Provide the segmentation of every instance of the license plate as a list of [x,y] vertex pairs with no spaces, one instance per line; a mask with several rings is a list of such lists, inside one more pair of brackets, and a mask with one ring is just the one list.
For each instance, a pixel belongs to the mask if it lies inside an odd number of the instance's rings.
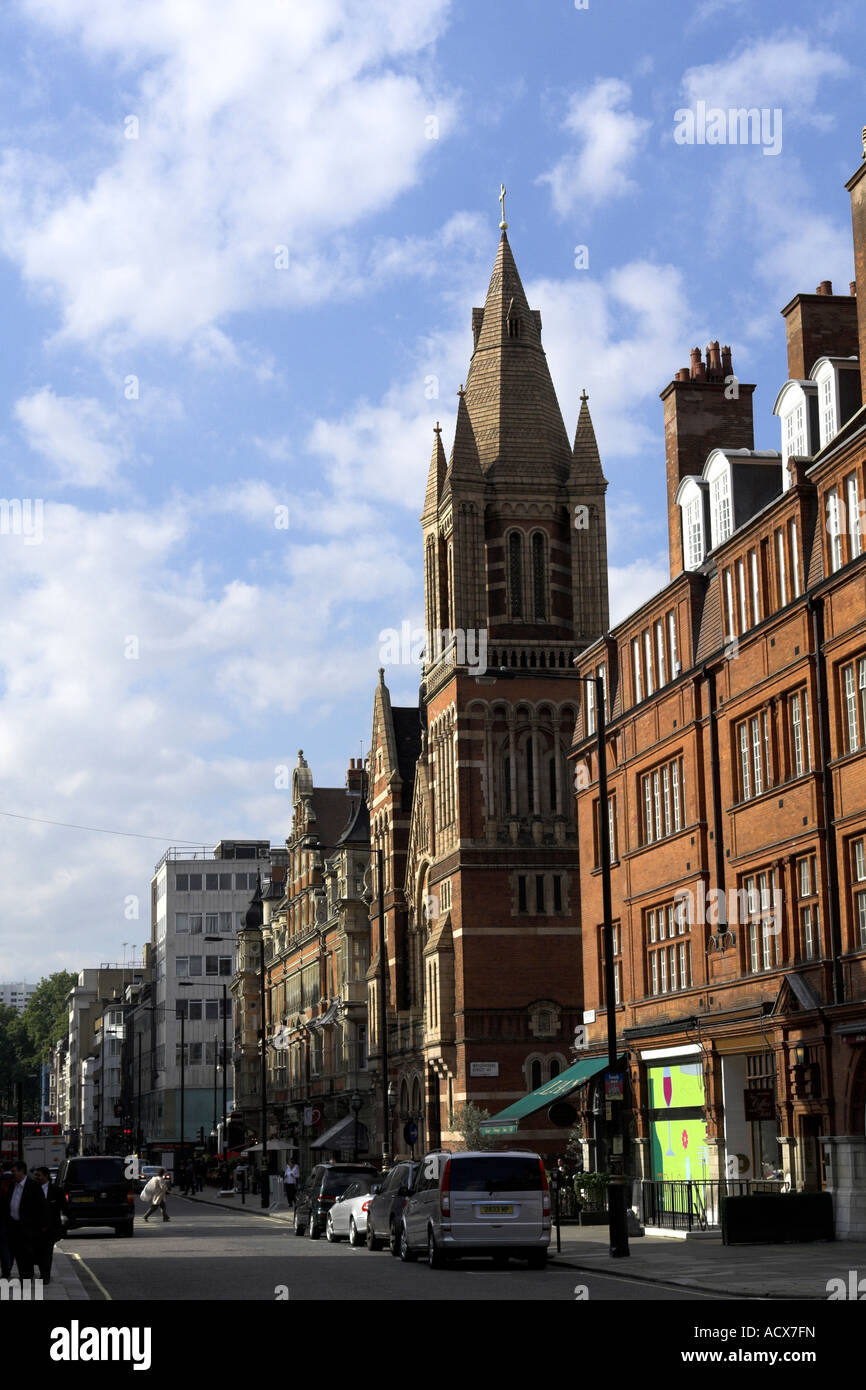
[[75,1204],[86,1203],[91,1203],[95,1201],[94,1195],[81,1195],[73,1198]]
[[485,1204],[480,1206],[480,1215],[486,1216],[513,1215],[513,1205],[509,1204]]

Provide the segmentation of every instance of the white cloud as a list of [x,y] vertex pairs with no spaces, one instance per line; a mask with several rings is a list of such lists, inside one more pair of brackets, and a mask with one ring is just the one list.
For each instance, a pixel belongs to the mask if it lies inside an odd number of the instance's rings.
[[[145,339],[192,349],[205,364],[233,363],[235,351],[223,322],[234,311],[261,306],[294,306],[357,291],[364,284],[358,250],[342,235],[418,182],[424,160],[436,143],[426,138],[425,118],[436,112],[444,122],[453,104],[429,76],[420,77],[416,60],[444,26],[447,0],[407,0],[397,8],[386,0],[323,0],[315,5],[237,4],[232,0],[156,0],[121,14],[112,0],[26,0],[25,9],[32,21],[82,47],[91,60],[122,71],[138,138],[126,139],[121,117],[115,132],[105,132],[106,162],[93,176],[70,173],[69,161],[8,152],[0,176],[3,245],[30,284],[50,294],[60,309],[63,335],[115,353]],[[280,246],[288,247],[288,269],[277,269],[274,258]]]
[[657,554],[649,557],[637,559],[626,565],[613,565],[609,567],[609,594],[611,627],[620,623],[650,598],[670,583],[670,570],[666,555]]
[[811,43],[807,36],[794,32],[744,45],[723,61],[690,68],[682,77],[682,90],[690,106],[700,99],[711,106],[724,108],[782,107],[784,118],[799,120],[821,129],[832,127],[833,119],[827,104],[819,102],[819,89],[824,78],[842,78],[850,71],[847,60],[825,48]]
[[643,144],[651,122],[635,115],[627,106],[632,97],[628,83],[616,78],[598,79],[591,88],[572,95],[563,128],[576,138],[577,148],[562,156],[550,171],[540,176],[538,182],[550,184],[553,207],[560,216],[565,216],[579,206],[599,204],[624,195],[635,187],[628,173]]
[[16,401],[14,412],[30,448],[48,460],[55,468],[57,482],[64,486],[97,487],[111,486],[116,482],[120,465],[129,453],[126,432],[117,416],[108,412],[93,398],[59,396],[48,386]]

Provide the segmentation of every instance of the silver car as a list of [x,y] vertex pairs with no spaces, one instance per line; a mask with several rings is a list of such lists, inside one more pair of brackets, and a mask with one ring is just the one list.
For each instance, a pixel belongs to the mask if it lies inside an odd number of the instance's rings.
[[408,1263],[426,1251],[430,1268],[439,1268],[460,1257],[489,1256],[502,1265],[511,1257],[527,1260],[531,1267],[544,1268],[551,1232],[549,1185],[542,1158],[534,1153],[523,1151],[491,1152],[460,1152],[436,1151],[424,1157],[403,1212],[400,1235],[400,1257]]

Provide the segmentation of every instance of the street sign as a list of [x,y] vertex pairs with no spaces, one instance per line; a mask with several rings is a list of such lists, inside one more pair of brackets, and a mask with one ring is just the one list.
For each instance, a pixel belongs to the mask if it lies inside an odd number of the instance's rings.
[[482,1133],[486,1135],[505,1135],[516,1134],[518,1131],[518,1124],[515,1120],[514,1122],[504,1122],[495,1124],[489,1123],[483,1123],[480,1127]]
[[470,1062],[470,1076],[475,1077],[499,1077],[499,1062]]
[[405,1124],[403,1131],[403,1136],[404,1140],[410,1147],[414,1147],[418,1138],[418,1126],[414,1121],[410,1121]]
[[623,1074],[607,1073],[605,1076],[605,1101],[623,1100]]

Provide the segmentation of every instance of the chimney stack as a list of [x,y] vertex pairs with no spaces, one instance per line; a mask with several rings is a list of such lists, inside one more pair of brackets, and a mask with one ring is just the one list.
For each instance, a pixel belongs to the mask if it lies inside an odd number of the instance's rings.
[[805,380],[815,363],[822,356],[857,356],[859,350],[856,296],[834,294],[831,281],[825,280],[818,285],[814,294],[797,295],[781,312],[785,319],[788,357],[788,377],[792,380]]
[[718,340],[714,340],[707,351],[711,380],[707,374],[699,348],[692,349],[690,369],[681,369],[661,394],[664,407],[667,495],[671,578],[676,577],[684,567],[680,509],[675,500],[680,483],[685,476],[701,474],[708,454],[714,447],[754,449],[752,398],[755,386],[735,381],[729,347],[720,350]]
[[351,758],[346,777],[346,787],[348,795],[359,796],[365,795],[366,790],[366,774],[362,759]]

